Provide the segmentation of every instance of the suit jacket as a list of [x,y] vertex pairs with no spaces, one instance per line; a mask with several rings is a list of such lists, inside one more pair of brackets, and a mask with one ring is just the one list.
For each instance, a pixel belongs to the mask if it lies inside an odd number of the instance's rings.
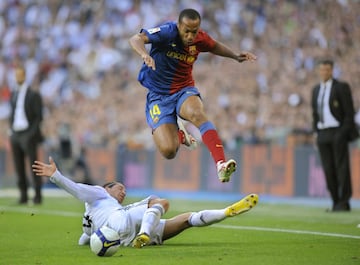
[[[34,141],[39,142],[43,141],[43,136],[41,132],[41,124],[43,117],[42,111],[43,107],[42,99],[39,93],[33,90],[29,87],[26,93],[24,103],[24,107],[26,116],[29,123],[29,128],[23,132],[22,131],[22,136],[26,137]],[[12,137],[17,137],[17,133],[13,131],[12,127],[15,113],[17,97],[18,92],[13,92],[10,99],[11,111],[9,119],[10,126],[12,134],[11,138]]]
[[[354,119],[355,114],[350,86],[346,82],[342,82],[335,79],[333,79],[329,101],[330,106],[330,110],[333,116],[339,121],[340,125],[338,129],[339,135],[348,141],[352,141],[359,137],[359,133],[355,124]],[[313,88],[312,99],[312,105],[313,127],[314,132],[318,132],[317,124],[319,120],[318,109],[318,97],[320,89],[320,84],[318,84]]]

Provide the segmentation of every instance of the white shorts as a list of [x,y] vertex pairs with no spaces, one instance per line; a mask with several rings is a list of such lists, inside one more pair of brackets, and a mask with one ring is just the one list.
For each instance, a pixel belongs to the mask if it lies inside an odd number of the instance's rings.
[[[133,240],[140,230],[142,219],[145,212],[148,208],[148,203],[150,199],[155,198],[150,196],[143,200],[126,206],[113,213],[109,218],[106,225],[119,233],[122,246],[129,246]],[[150,235],[150,244],[162,244],[162,240],[165,224],[165,220],[161,219],[159,224]]]

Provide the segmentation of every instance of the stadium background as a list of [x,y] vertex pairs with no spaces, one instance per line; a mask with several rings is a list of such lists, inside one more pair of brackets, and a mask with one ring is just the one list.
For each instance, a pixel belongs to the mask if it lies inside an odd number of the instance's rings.
[[[72,174],[75,161],[83,157],[90,169],[92,180],[97,183],[116,178],[124,182],[131,189],[148,189],[186,191],[208,191],[222,194],[256,192],[273,195],[326,197],[327,193],[316,151],[312,145],[310,107],[311,88],[317,81],[315,68],[316,60],[325,56],[336,60],[334,76],[347,81],[351,84],[356,112],[360,106],[360,53],[360,2],[347,0],[329,1],[283,1],[278,0],[258,1],[208,1],[204,0],[138,1],[123,0],[93,1],[61,1],[9,0],[0,2],[0,56],[0,187],[16,187],[8,140],[9,95],[14,83],[12,65],[20,60],[25,63],[28,73],[28,81],[42,93],[45,105],[44,133],[46,137],[41,154],[44,159],[49,154],[56,157],[62,170]],[[230,184],[220,185],[217,181],[214,165],[203,146],[192,153],[182,149],[174,161],[165,161],[155,150],[150,131],[145,123],[144,110],[146,90],[137,83],[136,76],[142,61],[131,51],[127,39],[142,27],[150,27],[167,20],[176,20],[180,10],[187,7],[197,8],[203,16],[202,27],[214,37],[236,50],[250,50],[258,56],[258,62],[242,64],[205,54],[196,63],[194,76],[203,98],[210,118],[215,124],[226,146],[227,153],[239,161],[239,169]],[[354,197],[360,199],[360,151],[357,142],[352,145],[352,169]],[[188,129],[199,139],[198,131],[189,125]]]

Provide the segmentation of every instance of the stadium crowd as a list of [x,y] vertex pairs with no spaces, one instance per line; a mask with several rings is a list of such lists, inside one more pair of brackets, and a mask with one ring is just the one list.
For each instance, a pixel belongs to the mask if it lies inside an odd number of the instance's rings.
[[222,138],[230,147],[240,139],[251,142],[283,140],[290,132],[309,132],[311,128],[311,113],[310,102],[312,85],[317,82],[316,60],[323,57],[329,57],[335,60],[335,76],[347,81],[351,84],[356,111],[360,106],[360,40],[360,2],[355,0],[322,1],[298,0],[227,0],[221,1],[199,0],[106,0],[102,1],[90,0],[8,0],[0,2],[0,93],[0,146],[7,146],[8,136],[9,94],[14,85],[13,66],[21,61],[25,64],[31,86],[39,90],[44,100],[45,110],[43,129],[48,146],[56,145],[59,138],[59,128],[66,123],[71,129],[71,137],[83,146],[103,146],[112,149],[123,143],[152,148],[151,132],[146,123],[143,108],[147,91],[137,83],[137,74],[142,62],[129,47],[128,38],[143,27],[149,28],[168,20],[176,20],[180,10],[189,7],[197,9],[202,15],[202,27],[212,36],[238,51],[243,50],[253,51],[258,57],[258,62],[239,64],[232,60],[219,58],[206,54],[200,56],[194,70],[196,84],[202,93],[210,120],[214,121]]

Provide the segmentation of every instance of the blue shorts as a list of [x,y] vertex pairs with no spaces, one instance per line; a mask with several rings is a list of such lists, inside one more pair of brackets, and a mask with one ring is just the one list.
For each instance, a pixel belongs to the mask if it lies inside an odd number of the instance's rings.
[[183,103],[188,97],[196,95],[200,97],[199,91],[194,87],[187,87],[175,93],[170,95],[159,94],[151,91],[149,91],[147,95],[146,110],[145,108],[147,123],[153,130],[163,124],[177,124],[177,116]]

